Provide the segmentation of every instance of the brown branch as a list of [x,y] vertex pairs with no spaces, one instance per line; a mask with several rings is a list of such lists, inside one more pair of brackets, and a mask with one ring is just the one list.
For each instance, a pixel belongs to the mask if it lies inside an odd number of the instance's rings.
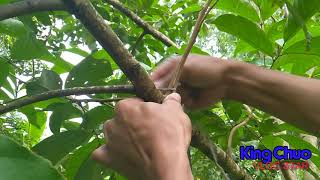
[[252,112],[251,108],[245,105],[246,110],[247,108],[248,113],[249,113],[247,118],[237,125],[232,128],[230,132],[230,134],[228,140],[228,145],[227,154],[231,159],[232,157],[232,142],[235,132],[241,127],[247,124],[253,116],[253,112]]
[[[31,13],[45,11],[49,11],[66,10],[66,8],[61,0],[24,0],[16,2],[10,4],[0,5],[0,21],[6,19]],[[178,45],[165,35],[146,22],[144,20],[124,6],[121,2],[114,0],[104,0],[109,4],[124,14],[133,21],[140,27],[143,28],[146,33],[151,35],[155,38],[159,40],[168,46],[173,46],[178,48]]]
[[83,95],[92,94],[113,93],[130,93],[135,94],[135,91],[133,86],[129,85],[121,85],[119,86],[103,86],[83,87],[79,87],[61,90],[56,90],[50,91],[43,93],[37,95],[24,97],[5,104],[0,105],[0,114],[6,113],[18,108],[34,103],[54,98],[67,96],[74,95]]
[[116,0],[103,0],[117,9],[124,14],[133,21],[139,26],[144,29],[144,30],[147,34],[151,34],[154,37],[162,42],[166,45],[169,46],[173,46],[178,48],[178,45],[175,43],[165,35],[159,31],[157,30],[138,16],[133,12],[131,11],[123,4],[120,1]]
[[164,97],[160,91],[156,89],[154,85],[146,71],[141,67],[138,61],[134,59],[134,58],[124,46],[122,42],[108,25],[103,18],[94,8],[90,1],[86,0],[64,0],[64,2],[69,9],[83,24],[91,33],[95,38],[101,45],[110,55],[116,63],[128,78],[133,84],[136,90],[137,95],[146,101],[150,101],[154,102],[161,103]]
[[98,99],[92,98],[94,99],[82,99],[68,98],[69,100],[73,102],[77,102],[82,103],[82,102],[86,103],[93,102],[104,103],[117,102],[123,100],[123,98],[119,98],[103,99]]
[[66,9],[62,2],[59,0],[22,0],[24,1],[20,1],[13,3],[0,6],[0,21],[6,19],[31,13],[45,11],[51,11],[64,10]]
[[200,12],[197,19],[193,32],[183,55],[178,66],[176,66],[175,72],[173,77],[169,85],[170,88],[175,88],[178,86],[178,82],[180,78],[184,64],[186,63],[187,58],[190,53],[193,46],[196,41],[196,40],[201,28],[206,16],[208,15],[213,6],[209,9],[210,3],[211,5],[212,0],[208,0]]
[[244,180],[242,179],[248,180],[252,180],[252,177],[244,170],[239,167],[233,160],[228,157],[224,151],[220,149],[217,145],[213,144],[209,138],[203,134],[197,129],[193,127],[193,134],[191,144],[194,147],[198,149],[210,159],[214,161],[216,157],[217,161],[217,165],[218,163],[230,177],[231,179],[240,180]]

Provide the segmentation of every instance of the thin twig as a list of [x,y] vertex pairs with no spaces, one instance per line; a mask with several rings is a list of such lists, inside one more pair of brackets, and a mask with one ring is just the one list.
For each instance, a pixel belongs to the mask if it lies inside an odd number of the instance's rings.
[[82,103],[81,102],[85,103],[94,102],[102,103],[117,102],[123,100],[123,98],[119,98],[103,99],[93,99],[95,98],[91,99],[82,99],[68,98],[70,101],[74,102],[78,102]]
[[231,159],[232,157],[232,142],[235,132],[241,127],[247,124],[252,117],[253,117],[253,113],[250,107],[246,105],[245,106],[246,110],[247,108],[248,113],[249,113],[247,118],[243,121],[237,125],[233,127],[231,131],[230,132],[229,139],[228,137],[228,142],[227,157],[228,155]]
[[198,35],[200,31],[203,22],[207,14],[208,16],[209,12],[213,7],[212,5],[209,10],[210,3],[211,5],[212,0],[208,0],[200,12],[198,17],[192,34],[186,49],[184,53],[178,66],[176,67],[174,75],[169,85],[170,88],[177,88],[178,84],[178,79],[179,81],[182,71],[182,69],[186,61],[188,56],[190,53],[193,46],[196,41]]
[[135,53],[136,49],[140,43],[143,39],[143,37],[147,34],[145,30],[141,33],[141,34],[137,39],[135,43],[132,47],[131,50],[131,54],[134,55],[135,55]]
[[72,88],[61,90],[56,90],[50,91],[36,95],[22,98],[18,99],[7,104],[4,104],[0,105],[0,114],[2,114],[27,105],[37,102],[59,97],[63,97],[73,95],[79,95],[109,93],[135,93],[135,90],[133,86],[129,85],[121,85],[119,86],[104,86],[84,87],[80,87]]

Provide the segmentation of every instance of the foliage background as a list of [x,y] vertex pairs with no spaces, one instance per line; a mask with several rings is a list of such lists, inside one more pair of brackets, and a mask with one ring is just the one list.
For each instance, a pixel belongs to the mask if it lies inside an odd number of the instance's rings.
[[[112,59],[75,17],[64,11],[50,11],[46,12],[37,12],[0,21],[0,102],[4,103],[25,96],[29,96],[51,90],[74,87],[114,85],[129,83]],[[310,78],[320,78],[320,0],[220,0],[215,8],[205,21],[192,53],[212,55],[236,61],[243,61],[263,67]],[[111,170],[103,168],[90,160],[90,153],[103,142],[101,131],[103,121],[112,117],[114,103],[101,104],[76,102],[69,97],[52,99],[23,107],[17,110],[0,116],[0,133],[15,140],[18,144],[13,143],[1,135],[0,147],[11,151],[0,150],[0,173],[5,177],[12,177],[10,173],[38,171],[49,174],[48,179],[62,179],[58,172],[68,179],[124,179],[120,175]],[[196,20],[203,1],[186,0],[121,0],[125,6],[179,45],[181,49],[166,46],[149,34],[145,35],[143,30],[119,11],[102,0],[91,0],[95,7],[145,69],[149,72],[168,57],[177,54],[182,54]],[[315,178],[319,178],[320,157],[318,144],[308,142],[303,139],[305,132],[255,108],[253,119],[246,125],[238,130],[233,140],[234,160],[251,175],[256,179],[282,179],[281,171],[255,171],[251,163],[239,161],[238,151],[239,145],[252,145],[262,148],[269,148],[286,143],[292,148],[311,149],[313,153],[312,163],[315,165],[310,172]],[[248,113],[240,102],[224,101],[209,109],[199,112],[191,112],[190,116],[195,124],[210,135],[212,141],[226,151],[229,132],[237,124],[247,117]],[[196,179],[216,179],[222,175],[219,169],[196,149],[191,149],[192,168]],[[127,94],[99,94],[85,97],[92,98],[121,98],[131,96]],[[21,161],[9,171],[11,153],[21,154]],[[299,179],[306,179],[305,172],[297,171],[296,174]],[[4,6],[16,1],[10,0],[0,0],[0,5]],[[33,159],[32,164],[24,163],[27,158]],[[50,164],[34,154],[49,160]],[[31,150],[32,154],[26,151],[21,146]],[[14,179],[22,178],[17,175]]]

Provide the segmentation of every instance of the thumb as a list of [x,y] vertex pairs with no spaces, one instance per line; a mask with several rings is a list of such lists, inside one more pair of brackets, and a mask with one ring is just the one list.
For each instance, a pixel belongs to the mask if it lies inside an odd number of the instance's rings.
[[109,157],[107,147],[108,146],[104,145],[102,146],[97,149],[92,153],[91,158],[101,164],[102,164],[106,166],[110,166],[111,162],[110,155]]
[[171,93],[173,94],[169,94],[163,101],[163,104],[173,104],[177,105],[181,107],[181,96],[177,93]]

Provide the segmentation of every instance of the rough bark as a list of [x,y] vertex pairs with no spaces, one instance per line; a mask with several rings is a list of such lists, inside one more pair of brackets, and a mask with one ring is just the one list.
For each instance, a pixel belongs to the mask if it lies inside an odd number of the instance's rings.
[[248,180],[252,180],[252,177],[244,170],[239,167],[233,160],[229,158],[225,152],[216,145],[212,143],[210,139],[199,131],[198,129],[194,128],[193,129],[193,133],[191,145],[199,150],[212,160],[217,162],[224,170],[230,177],[233,180],[238,180],[243,179]]
[[162,93],[158,90],[157,90],[146,71],[141,67],[139,63],[129,52],[118,37],[113,31],[105,22],[101,15],[95,10],[90,1],[86,0],[64,0],[65,4],[69,8],[70,12],[74,14],[84,25],[88,30],[96,39],[101,45],[110,55],[132,83],[136,89],[137,95],[146,101],[161,103],[163,99]]
[[31,13],[43,11],[60,10],[64,10],[66,9],[63,3],[59,0],[22,0],[24,1],[20,1],[13,3],[0,6],[0,21],[6,19]]
[[107,86],[85,87],[79,87],[61,90],[56,90],[50,91],[40,94],[37,95],[24,97],[13,101],[9,103],[0,105],[0,115],[13,110],[33,103],[42,101],[47,100],[52,98],[63,97],[73,95],[84,95],[91,94],[112,93],[130,93],[135,94],[135,91],[133,86],[129,85],[122,85],[120,86]]

